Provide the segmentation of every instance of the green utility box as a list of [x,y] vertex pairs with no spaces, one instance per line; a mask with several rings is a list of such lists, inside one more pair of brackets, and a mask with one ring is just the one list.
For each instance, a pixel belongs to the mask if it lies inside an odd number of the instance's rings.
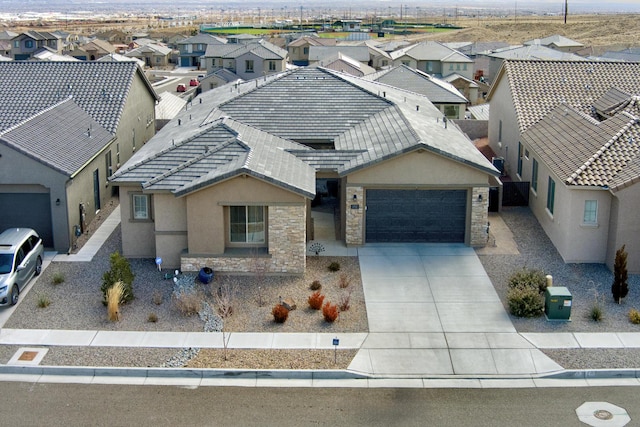
[[545,292],[545,314],[548,320],[561,320],[566,321],[570,320],[572,301],[572,295],[566,287],[559,287],[553,286],[547,288]]

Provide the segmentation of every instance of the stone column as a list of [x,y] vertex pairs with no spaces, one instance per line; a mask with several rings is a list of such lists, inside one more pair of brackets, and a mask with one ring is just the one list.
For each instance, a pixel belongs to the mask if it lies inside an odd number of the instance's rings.
[[488,187],[475,187],[472,189],[471,206],[471,219],[470,242],[470,246],[477,247],[482,247],[486,246],[488,239],[487,227],[488,221],[489,189]]
[[[345,241],[346,245],[362,245],[364,242],[364,218],[365,212],[364,195],[364,191],[363,187],[349,186],[346,190],[345,204],[344,207],[346,214],[346,220]],[[353,198],[355,194],[356,199]],[[355,207],[357,204],[357,210]]]

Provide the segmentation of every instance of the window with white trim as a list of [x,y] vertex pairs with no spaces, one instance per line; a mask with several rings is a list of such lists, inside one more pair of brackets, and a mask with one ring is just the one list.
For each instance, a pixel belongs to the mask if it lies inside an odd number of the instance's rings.
[[256,245],[262,245],[266,243],[266,235],[265,206],[229,206],[229,239],[230,243],[234,243]]
[[588,224],[597,224],[597,213],[598,205],[597,200],[585,200],[584,206],[583,223]]
[[248,73],[253,73],[254,71],[254,61],[252,60],[245,60],[245,71]]
[[151,196],[147,194],[132,194],[132,219],[138,221],[147,221],[151,219]]

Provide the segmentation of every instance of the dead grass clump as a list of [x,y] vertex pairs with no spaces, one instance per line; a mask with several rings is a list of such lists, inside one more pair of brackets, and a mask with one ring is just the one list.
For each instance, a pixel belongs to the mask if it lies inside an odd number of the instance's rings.
[[106,292],[107,303],[108,321],[120,321],[119,305],[124,293],[124,287],[122,282],[118,281],[108,288]]

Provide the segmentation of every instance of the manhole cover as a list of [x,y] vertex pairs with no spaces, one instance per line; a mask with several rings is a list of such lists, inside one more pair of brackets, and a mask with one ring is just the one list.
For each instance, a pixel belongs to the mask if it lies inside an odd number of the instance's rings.
[[601,410],[597,410],[594,412],[594,416],[598,419],[603,420],[610,420],[613,418],[613,414],[610,412],[609,411],[600,409]]
[[18,360],[23,361],[33,361],[36,357],[38,354],[38,352],[36,351],[25,351],[19,356]]

